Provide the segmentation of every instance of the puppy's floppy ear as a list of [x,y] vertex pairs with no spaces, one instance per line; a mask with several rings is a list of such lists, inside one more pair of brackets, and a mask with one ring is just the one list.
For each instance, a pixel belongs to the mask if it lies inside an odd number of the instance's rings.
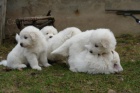
[[103,37],[101,40],[101,44],[102,44],[104,48],[108,48],[110,45],[109,37],[107,36]]
[[66,35],[66,38],[71,38],[73,35],[73,31],[72,31],[67,34],[69,35]]
[[20,37],[16,32],[16,37],[15,38],[18,43],[20,39]]
[[91,49],[91,46],[89,45],[85,45],[85,48],[89,50]]
[[32,40],[35,40],[36,36],[36,33],[35,32],[31,32],[30,35]]

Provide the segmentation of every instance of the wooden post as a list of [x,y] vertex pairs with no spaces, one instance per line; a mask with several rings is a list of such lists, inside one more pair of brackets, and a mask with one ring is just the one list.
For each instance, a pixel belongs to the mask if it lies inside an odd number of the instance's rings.
[[0,45],[1,45],[3,40],[5,37],[5,22],[6,14],[6,10],[7,0],[0,0]]

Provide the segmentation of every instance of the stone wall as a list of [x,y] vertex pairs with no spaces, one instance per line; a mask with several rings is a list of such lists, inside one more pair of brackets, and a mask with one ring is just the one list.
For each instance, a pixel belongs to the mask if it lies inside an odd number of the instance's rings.
[[[15,35],[16,32],[20,32],[19,31],[16,26],[15,21],[16,18],[22,17],[39,16],[46,15],[49,10],[52,10],[52,16],[54,16],[56,21],[55,20],[55,25],[56,27],[59,31],[67,27],[71,27],[74,26],[79,28],[83,31],[87,30],[88,29],[105,28],[109,28],[116,34],[114,35],[127,34],[137,34],[137,36],[140,32],[140,24],[137,24],[132,17],[125,17],[120,15],[116,15],[115,12],[106,12],[105,9],[123,9],[123,8],[127,10],[128,9],[140,9],[140,0],[7,0],[7,7],[6,26],[6,35]],[[140,15],[136,15],[136,17],[140,18]]]

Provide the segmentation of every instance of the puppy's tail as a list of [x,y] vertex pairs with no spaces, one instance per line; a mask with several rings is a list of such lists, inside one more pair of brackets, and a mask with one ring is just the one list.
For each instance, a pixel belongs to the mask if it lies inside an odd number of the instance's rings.
[[2,60],[0,63],[0,65],[7,66],[7,60]]
[[55,54],[64,56],[68,56],[69,54],[69,48],[71,44],[68,39],[65,43],[64,43],[59,47],[52,52],[51,53],[51,54]]
[[18,34],[16,34],[15,41],[16,39],[17,43],[19,42],[20,38]]

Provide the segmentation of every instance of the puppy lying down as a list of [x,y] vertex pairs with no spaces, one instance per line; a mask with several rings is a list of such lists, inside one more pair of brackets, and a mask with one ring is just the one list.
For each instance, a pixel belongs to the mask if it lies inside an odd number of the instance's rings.
[[0,62],[0,65],[4,65],[10,68],[15,69],[20,69],[28,67],[25,65],[29,63],[32,69],[42,70],[41,69],[41,67],[37,64],[41,64],[46,67],[50,66],[50,64],[48,64],[47,57],[47,49],[46,51],[47,44],[46,40],[44,36],[39,30],[39,29],[36,28],[32,26],[28,26],[24,28],[20,33],[19,37],[17,36],[16,36],[18,43],[12,50],[8,55],[7,58],[7,60],[2,60],[4,61]]
[[[90,30],[77,35],[68,40],[61,46],[52,52],[52,54],[63,55],[61,56],[69,57],[68,62],[68,63],[70,66],[70,70],[74,72],[86,72],[95,74],[98,73],[103,73],[107,74],[108,73],[112,73],[122,71],[122,68],[120,64],[117,52],[115,52],[114,49],[115,51],[116,44],[116,40],[113,33],[108,29],[98,29],[96,30]],[[111,65],[117,66],[114,64],[110,62],[114,62],[113,60],[116,60],[112,57],[115,56],[118,58],[117,63],[118,64],[117,67],[119,69],[113,69],[113,66],[111,68]],[[114,51],[114,52],[112,53],[112,51]],[[86,50],[85,48],[86,46]],[[91,70],[90,72],[90,68]]]
[[112,51],[108,53],[102,54],[96,54],[98,55],[93,54],[90,50],[86,50],[82,52],[75,57],[71,57],[69,58],[68,63],[70,67],[69,69],[73,72],[85,72],[91,74],[96,74],[100,73],[103,74],[107,74],[119,72],[123,70],[122,66],[120,64],[120,59],[118,53],[116,51]]

